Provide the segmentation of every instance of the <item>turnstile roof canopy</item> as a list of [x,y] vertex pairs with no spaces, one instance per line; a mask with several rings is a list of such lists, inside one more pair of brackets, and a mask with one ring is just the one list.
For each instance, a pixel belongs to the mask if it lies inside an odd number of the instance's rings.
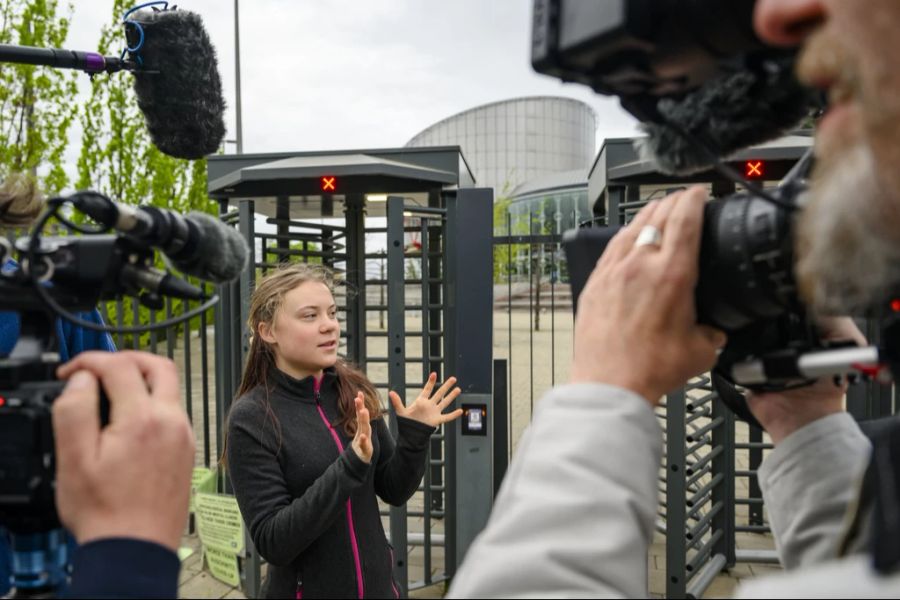
[[246,155],[220,155],[210,157],[208,163],[208,190],[211,198],[233,200],[249,197],[257,201],[256,210],[265,214],[278,196],[291,199],[291,212],[301,216],[317,216],[323,204],[342,202],[348,194],[396,194],[426,198],[429,192],[458,187],[474,186],[474,177],[458,146],[435,147]]

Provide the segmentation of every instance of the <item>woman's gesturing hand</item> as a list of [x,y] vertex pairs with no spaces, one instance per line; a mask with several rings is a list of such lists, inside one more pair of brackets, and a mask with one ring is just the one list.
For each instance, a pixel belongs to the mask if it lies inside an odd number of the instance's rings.
[[389,396],[398,416],[412,419],[433,427],[452,421],[460,417],[463,413],[461,408],[448,413],[443,412],[462,393],[459,387],[453,388],[457,381],[455,377],[448,378],[432,397],[432,392],[436,382],[436,373],[431,373],[427,382],[420,395],[410,404],[406,407],[400,396],[394,391],[389,392]]
[[355,400],[355,407],[357,418],[357,425],[356,432],[351,445],[353,449],[359,458],[366,463],[370,463],[373,455],[372,435],[369,411],[365,406],[365,400],[363,392],[359,392]]

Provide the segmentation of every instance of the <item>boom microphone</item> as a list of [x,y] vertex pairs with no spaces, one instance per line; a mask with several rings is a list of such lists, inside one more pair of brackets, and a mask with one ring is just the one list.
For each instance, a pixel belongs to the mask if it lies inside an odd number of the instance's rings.
[[225,134],[224,114],[225,106],[215,50],[199,16],[195,13],[172,8],[163,10],[142,10],[135,13],[130,20],[126,20],[126,36],[129,44],[128,53],[141,67],[134,71],[137,100],[154,145],[166,154],[177,158],[196,159],[217,152]]
[[175,158],[198,159],[218,151],[225,134],[224,114],[225,106],[215,50],[198,14],[168,7],[168,2],[151,3],[166,5],[165,9],[129,11],[125,19],[125,30],[128,47],[122,57],[103,56],[98,53],[0,44],[0,62],[39,65],[80,70],[92,75],[101,72],[112,73],[123,70],[133,72],[138,106],[142,112],[153,144],[162,152]]
[[76,208],[102,225],[113,228],[143,243],[160,249],[181,272],[214,283],[224,283],[237,279],[243,271],[247,263],[249,250],[246,242],[239,232],[227,226],[213,216],[196,211],[183,215],[170,210],[147,206],[137,207],[118,203],[99,193],[88,191],[75,194],[71,199]]

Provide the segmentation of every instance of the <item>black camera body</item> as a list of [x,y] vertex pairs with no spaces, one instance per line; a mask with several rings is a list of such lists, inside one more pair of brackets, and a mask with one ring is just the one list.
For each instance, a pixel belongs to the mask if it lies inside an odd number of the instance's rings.
[[[0,240],[0,311],[19,314],[19,338],[9,355],[0,358],[0,526],[9,530],[12,561],[12,582],[16,597],[52,597],[68,577],[68,544],[56,509],[56,462],[51,408],[65,387],[55,376],[60,360],[57,318],[84,329],[108,333],[142,333],[182,324],[210,309],[219,299],[189,282],[155,266],[155,248],[174,258],[203,233],[233,246],[236,238],[221,233],[215,220],[194,218],[192,227],[171,211],[144,209],[142,213],[119,205],[97,192],[83,191],[68,197],[50,198],[31,235],[15,241],[16,259],[13,263],[14,245],[1,236]],[[203,303],[178,316],[128,327],[111,327],[79,316],[94,310],[100,301],[120,299],[130,295],[146,308],[161,310],[167,297]],[[200,278],[227,277],[242,262],[240,248],[231,248],[235,265],[202,265]],[[48,237],[41,234],[52,218],[77,235]],[[99,226],[72,222],[63,208],[68,206],[98,222]],[[98,427],[109,423],[109,402],[100,389]],[[115,227],[123,233],[107,234]]]
[[[822,348],[799,299],[793,274],[793,215],[783,208],[746,193],[738,193],[727,197],[710,200],[705,207],[698,280],[695,293],[698,321],[725,331],[729,337],[728,345],[720,357],[717,368],[733,382],[732,367],[750,358],[788,350],[795,359],[800,353]],[[592,227],[567,231],[563,239],[573,290],[576,301],[607,244],[621,228],[615,227]],[[750,381],[737,382],[753,387],[762,388],[789,384],[804,379],[803,373],[787,368],[779,376],[767,378],[765,385],[754,386]],[[775,192],[783,201],[793,203],[805,187],[801,185],[784,185]]]
[[54,500],[56,470],[51,413],[52,403],[60,394],[64,386],[62,382],[51,380],[48,373],[45,380],[20,382],[3,382],[0,395],[3,401],[0,407],[0,503],[3,523],[11,530],[17,533],[37,533],[60,526]]
[[[793,275],[792,218],[785,210],[743,192],[728,197],[709,201],[705,207],[698,282],[696,292],[698,320],[732,334],[762,321],[780,317],[786,313],[802,311]],[[571,230],[565,233],[563,240],[575,294],[579,294],[609,241],[621,229],[617,227],[594,227]]]
[[584,83],[600,94],[619,96],[624,108],[642,120],[656,120],[656,98],[680,96],[714,78],[791,52],[765,47],[753,31],[752,16],[755,0],[534,0],[531,62],[536,71],[567,81]]
[[[8,357],[0,359],[0,524],[16,534],[29,534],[49,531],[60,526],[55,503],[55,453],[51,411],[53,403],[65,386],[55,375],[59,362],[59,346],[54,323],[56,316],[35,288],[35,280],[54,302],[70,311],[90,311],[100,300],[136,290],[129,273],[152,258],[152,250],[121,236],[111,235],[92,235],[81,237],[42,237],[32,249],[31,238],[20,239],[18,269],[0,274],[0,310],[18,312],[21,331],[18,343]],[[101,397],[100,423],[108,422],[108,403]]]

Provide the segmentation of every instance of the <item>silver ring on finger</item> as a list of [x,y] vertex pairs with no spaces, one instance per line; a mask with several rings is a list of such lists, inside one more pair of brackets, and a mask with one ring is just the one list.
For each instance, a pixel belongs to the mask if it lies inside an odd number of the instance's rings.
[[662,233],[656,226],[648,225],[641,229],[634,243],[635,247],[649,246],[653,246],[657,248],[661,247]]

